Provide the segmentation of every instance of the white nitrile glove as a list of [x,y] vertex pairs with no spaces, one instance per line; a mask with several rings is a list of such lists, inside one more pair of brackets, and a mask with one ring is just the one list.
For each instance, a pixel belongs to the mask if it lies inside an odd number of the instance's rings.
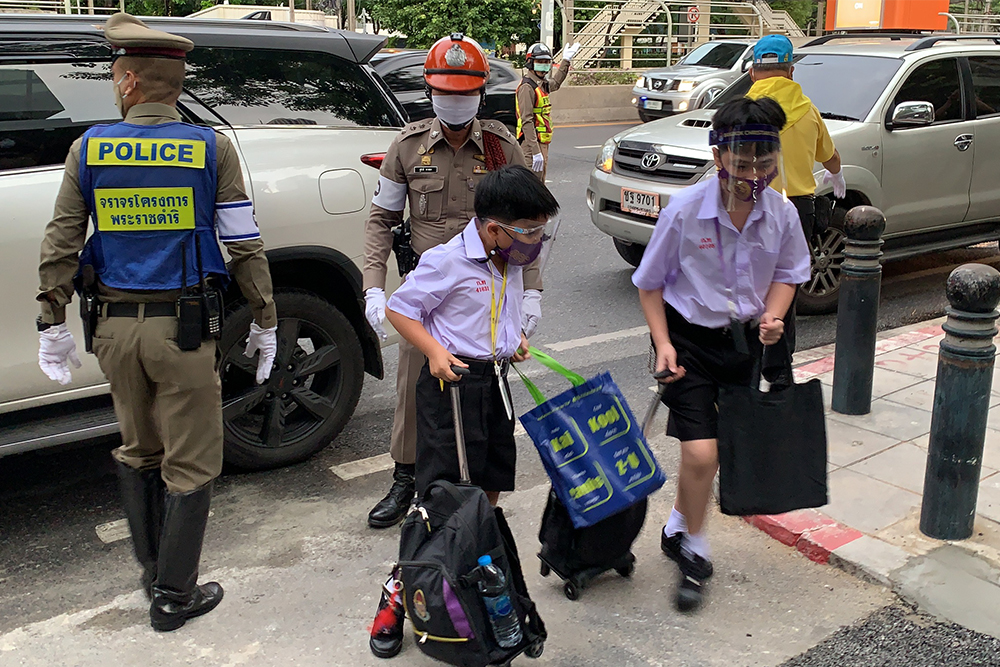
[[564,48],[563,55],[564,59],[571,60],[579,53],[582,47],[579,42],[576,42]]
[[52,380],[64,385],[70,384],[72,378],[69,366],[71,362],[76,369],[82,366],[76,352],[76,343],[66,324],[54,325],[39,333],[40,344],[38,356],[40,369]]
[[385,319],[386,299],[384,289],[372,287],[365,291],[365,301],[366,305],[365,312],[366,318],[374,331],[379,337],[383,341],[387,340],[387,334],[384,328],[383,323]]
[[536,331],[540,322],[541,316],[541,292],[537,290],[529,289],[524,292],[522,303],[522,331],[526,338],[530,339]]
[[541,172],[544,168],[544,158],[543,154],[539,153],[533,155],[532,160],[532,170],[536,172]]
[[834,196],[838,199],[843,199],[846,195],[846,183],[842,168],[840,171],[834,174],[826,170],[823,179],[824,184],[831,183],[832,185]]
[[270,376],[277,350],[277,326],[266,329],[260,327],[256,322],[252,322],[247,346],[244,355],[251,359],[258,350],[260,353],[256,375],[257,384],[263,384]]

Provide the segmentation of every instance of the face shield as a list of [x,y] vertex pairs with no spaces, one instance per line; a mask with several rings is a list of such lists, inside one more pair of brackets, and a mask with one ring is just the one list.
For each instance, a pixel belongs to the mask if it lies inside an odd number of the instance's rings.
[[540,225],[531,221],[517,221],[513,223],[504,223],[494,220],[487,220],[498,225],[502,234],[507,236],[510,240],[508,247],[496,249],[498,253],[509,265],[524,266],[537,262],[537,266],[540,272],[544,271],[559,225],[559,217],[551,219]]
[[779,128],[768,125],[745,125],[719,132],[714,130],[710,131],[710,145],[714,147],[718,166],[718,176],[722,190],[723,202],[728,212],[732,211],[749,202],[755,202],[778,175],[783,172],[782,154],[780,149]]

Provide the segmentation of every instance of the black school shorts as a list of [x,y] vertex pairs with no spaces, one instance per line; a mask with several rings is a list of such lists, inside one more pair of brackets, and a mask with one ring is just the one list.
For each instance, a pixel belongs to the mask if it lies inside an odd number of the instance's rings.
[[662,401],[670,410],[666,433],[683,441],[718,438],[718,417],[717,402],[720,385],[750,385],[755,358],[761,351],[757,326],[746,325],[745,329],[750,355],[737,352],[728,329],[711,329],[688,323],[668,304],[666,308],[670,339],[677,352],[677,363],[686,369],[685,377],[668,385]]
[[[471,363],[463,359],[470,365],[471,374],[460,381],[463,423],[471,482],[486,491],[514,491],[515,482],[516,450],[513,419],[508,419],[492,362]],[[457,483],[460,479],[451,400],[450,387],[446,382],[443,392],[439,380],[430,374],[426,361],[416,383],[416,491],[420,496],[431,482],[441,479]]]

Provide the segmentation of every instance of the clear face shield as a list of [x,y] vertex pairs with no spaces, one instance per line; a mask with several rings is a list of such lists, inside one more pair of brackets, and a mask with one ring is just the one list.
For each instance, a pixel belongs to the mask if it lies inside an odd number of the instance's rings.
[[549,257],[553,243],[558,232],[560,218],[554,217],[541,224],[531,220],[522,220],[511,223],[503,223],[496,220],[486,220],[500,226],[502,234],[506,235],[511,241],[507,248],[498,248],[498,254],[510,265],[524,266],[534,263],[542,273]]
[[710,133],[710,145],[713,146],[724,205],[728,211],[734,211],[756,201],[771,184],[784,171],[778,128],[770,125],[745,125],[718,132],[713,129]]

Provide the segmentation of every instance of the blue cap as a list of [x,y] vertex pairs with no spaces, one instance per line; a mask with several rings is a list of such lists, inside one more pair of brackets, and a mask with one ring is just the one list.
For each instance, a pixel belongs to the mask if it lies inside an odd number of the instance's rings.
[[490,555],[484,555],[479,557],[477,562],[479,566],[483,566],[484,567],[488,566],[492,564],[492,559]]
[[789,39],[783,35],[776,34],[763,37],[754,45],[754,64],[773,64],[792,63],[793,47]]

